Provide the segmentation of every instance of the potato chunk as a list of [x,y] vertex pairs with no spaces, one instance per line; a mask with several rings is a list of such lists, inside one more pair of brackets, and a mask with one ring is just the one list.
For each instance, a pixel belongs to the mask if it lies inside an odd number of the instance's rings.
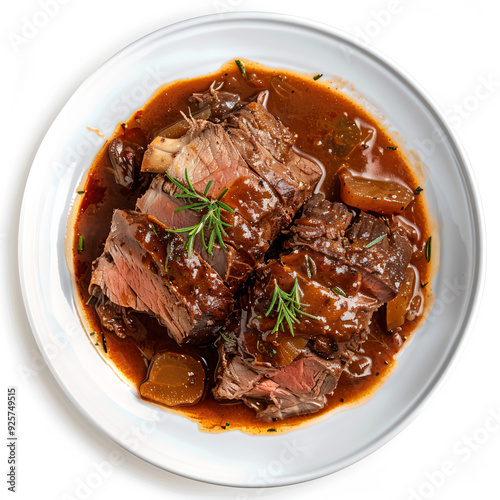
[[195,404],[200,401],[203,396],[205,390],[206,374],[204,367],[200,359],[192,355],[170,352],[159,354],[153,358],[149,373],[148,379],[140,385],[140,395],[149,400],[172,407]]
[[345,169],[339,173],[340,185],[340,194],[342,201],[348,205],[358,208],[365,211],[371,211],[383,214],[388,214],[399,213],[407,207],[414,199],[412,191],[401,184],[394,181],[369,179],[359,176],[354,176],[349,170]]

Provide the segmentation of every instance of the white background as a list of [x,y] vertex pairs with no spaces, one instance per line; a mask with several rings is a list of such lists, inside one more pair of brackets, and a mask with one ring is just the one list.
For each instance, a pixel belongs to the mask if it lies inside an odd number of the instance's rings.
[[[394,500],[428,498],[444,499],[499,498],[500,432],[500,378],[499,371],[500,329],[496,318],[500,272],[496,259],[500,246],[498,218],[495,214],[500,197],[498,144],[500,140],[500,56],[499,4],[486,0],[367,0],[352,2],[210,0],[185,2],[110,0],[25,0],[5,3],[1,17],[0,46],[2,66],[0,82],[1,118],[0,245],[1,264],[0,287],[0,316],[2,320],[1,435],[6,434],[6,387],[18,387],[18,459],[17,498],[83,499],[185,499],[260,499],[329,498]],[[117,447],[84,419],[60,389],[42,359],[31,332],[23,306],[18,277],[17,240],[21,200],[30,165],[48,127],[77,87],[100,65],[120,49],[149,32],[182,19],[205,14],[242,10],[270,11],[298,15],[329,24],[346,31],[371,44],[400,64],[424,87],[450,119],[464,145],[477,178],[486,218],[488,264],[485,288],[479,314],[466,345],[449,376],[413,423],[384,447],[358,463],[331,476],[296,486],[253,490],[219,487],[188,480],[155,468]],[[0,446],[1,498],[6,491],[7,447]],[[37,20],[42,26],[27,31],[26,22]],[[119,455],[121,463],[112,465],[111,458]],[[44,6],[51,16],[43,16]]]

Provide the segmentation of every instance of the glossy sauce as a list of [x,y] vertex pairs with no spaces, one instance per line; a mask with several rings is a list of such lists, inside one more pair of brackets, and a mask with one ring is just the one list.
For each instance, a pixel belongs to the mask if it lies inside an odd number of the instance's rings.
[[[180,349],[155,319],[139,315],[148,331],[147,339],[139,341],[130,338],[120,339],[113,333],[102,328],[93,306],[86,305],[93,260],[100,256],[110,227],[112,213],[115,208],[132,209],[143,189],[127,190],[116,183],[108,155],[108,143],[117,136],[145,146],[155,137],[156,132],[181,118],[180,111],[189,112],[187,98],[196,92],[203,92],[214,82],[224,82],[223,90],[239,93],[244,100],[263,90],[269,90],[268,109],[298,136],[296,146],[321,161],[326,168],[326,177],[321,188],[327,198],[333,201],[339,200],[338,169],[346,163],[351,170],[374,179],[394,179],[414,190],[420,183],[396,145],[375,120],[331,86],[313,80],[313,75],[302,75],[266,68],[254,63],[245,62],[249,80],[244,79],[232,60],[214,74],[194,79],[174,82],[159,89],[151,99],[125,123],[120,124],[96,157],[90,169],[83,192],[78,195],[73,241],[73,263],[79,309],[87,326],[90,339],[119,374],[137,389],[147,376],[147,359],[161,351],[187,352],[202,358],[208,367],[210,382],[213,386],[218,355],[213,347],[189,347]],[[203,429],[213,431],[239,429],[251,433],[271,433],[291,430],[325,415],[331,411],[351,406],[374,393],[396,365],[395,356],[421,320],[421,315],[389,334],[382,329],[384,308],[375,313],[369,337],[349,367],[343,374],[333,395],[328,397],[330,403],[321,411],[311,415],[293,417],[270,424],[256,419],[255,412],[241,403],[224,404],[213,399],[208,388],[202,401],[194,405],[167,410],[180,413],[198,422]],[[424,254],[424,246],[430,234],[423,196],[415,196],[415,201],[399,214],[400,223],[414,227],[412,243],[415,251],[411,263],[418,272],[417,280],[425,285],[430,279],[430,270]],[[332,138],[332,130],[339,126],[341,120],[357,124],[357,130],[344,127],[344,134],[358,134],[356,147],[340,147]],[[415,290],[421,313],[430,293],[430,285]],[[84,251],[77,251],[80,235],[84,242]]]

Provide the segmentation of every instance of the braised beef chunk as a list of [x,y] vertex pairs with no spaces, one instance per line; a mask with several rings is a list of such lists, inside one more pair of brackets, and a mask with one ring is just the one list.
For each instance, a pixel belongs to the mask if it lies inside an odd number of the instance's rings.
[[257,362],[251,357],[245,356],[235,348],[234,344],[226,342],[221,346],[221,362],[217,377],[217,384],[213,391],[215,398],[221,400],[241,400],[257,412],[257,417],[266,421],[285,418],[291,416],[317,412],[327,404],[327,396],[332,394],[344,369],[348,366],[352,357],[364,340],[364,334],[357,334],[348,342],[338,343],[336,352],[327,360],[317,355],[306,347],[296,359],[286,366],[279,368]]
[[[157,175],[148,190],[137,202],[137,209],[146,214],[152,215],[167,227],[171,229],[183,229],[199,224],[203,216],[202,212],[193,210],[174,211],[192,202],[187,199],[175,197],[175,194],[181,191],[163,175]],[[256,260],[245,250],[249,247],[248,239],[242,242],[238,240],[237,235],[232,239],[225,237],[226,249],[222,248],[215,242],[212,248],[213,253],[209,254],[200,237],[194,239],[194,249],[219,275],[231,290],[237,290],[241,288],[253,269]],[[231,222],[240,222],[239,226],[231,231],[231,235],[239,230],[247,232],[243,234],[253,237],[255,242],[263,247],[262,254],[267,250],[267,242],[262,242],[254,228],[247,229],[246,221],[241,218],[231,218]],[[187,238],[188,232],[180,233],[183,238]],[[225,216],[228,220],[232,215],[226,212]],[[243,247],[243,250],[239,250],[234,246]],[[210,231],[205,236],[210,238]]]
[[346,233],[349,242],[345,244],[347,262],[361,271],[364,288],[380,301],[386,302],[395,297],[404,279],[405,273],[412,255],[412,246],[406,237],[397,232],[390,233],[388,226],[383,220],[362,211],[357,221]]
[[[293,263],[285,259],[285,262],[273,261],[257,270],[257,281],[250,291],[250,298],[252,315],[248,324],[266,335],[273,330],[279,314],[275,311],[266,316],[276,286],[288,293],[292,290],[296,279],[300,293],[301,311],[309,315],[296,314],[300,320],[293,324],[293,334],[310,336],[312,332],[323,335],[328,335],[337,341],[344,341],[349,339],[353,334],[365,328],[369,321],[374,310],[378,309],[380,304],[377,300],[362,294],[357,293],[352,296],[344,296],[321,284],[313,276],[310,280],[306,274],[302,275],[299,268],[305,259],[299,258]],[[357,280],[356,275],[345,279],[354,287]],[[336,270],[332,267],[332,275]]]
[[344,204],[336,202],[332,203],[325,199],[323,194],[316,194],[304,205],[301,216],[290,229],[291,236],[285,243],[285,247],[291,248],[304,246],[323,254],[327,255],[337,260],[343,260],[345,257],[345,250],[343,244],[342,238],[352,219],[353,215]]
[[189,342],[200,343],[212,338],[222,326],[233,304],[232,295],[219,277],[205,261],[195,252],[189,257],[183,248],[183,240],[179,235],[165,231],[164,227],[154,217],[130,211],[116,210],[113,216],[111,230],[105,244],[104,253],[95,261],[90,288],[93,295],[97,286],[108,299],[118,306],[155,316],[159,322],[167,327],[171,336],[179,343]]
[[332,203],[325,199],[323,194],[318,193],[311,197],[304,206],[302,212],[301,217],[297,219],[291,229],[291,233],[298,236],[303,240],[311,240],[323,237],[330,239],[337,239],[343,237],[352,220],[353,215],[343,203],[336,202]]
[[278,119],[268,112],[264,105],[264,92],[255,101],[250,103],[228,117],[226,122],[228,126],[226,130],[236,149],[249,166],[253,170],[273,187],[279,195],[286,211],[293,215],[310,196],[323,175],[321,167],[315,162],[303,156],[299,155],[293,147],[296,138]]

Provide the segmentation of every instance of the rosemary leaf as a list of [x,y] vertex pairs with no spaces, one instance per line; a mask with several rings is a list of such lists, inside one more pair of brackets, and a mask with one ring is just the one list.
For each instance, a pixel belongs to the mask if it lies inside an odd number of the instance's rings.
[[431,248],[432,238],[430,235],[425,246],[425,257],[428,263],[431,259]]
[[239,60],[235,60],[235,62],[239,69],[244,79],[247,80],[248,78],[244,64],[244,63]]
[[376,238],[366,245],[364,246],[366,247],[363,248],[368,249],[372,247],[380,242],[385,238],[387,237],[387,234],[384,234]]

